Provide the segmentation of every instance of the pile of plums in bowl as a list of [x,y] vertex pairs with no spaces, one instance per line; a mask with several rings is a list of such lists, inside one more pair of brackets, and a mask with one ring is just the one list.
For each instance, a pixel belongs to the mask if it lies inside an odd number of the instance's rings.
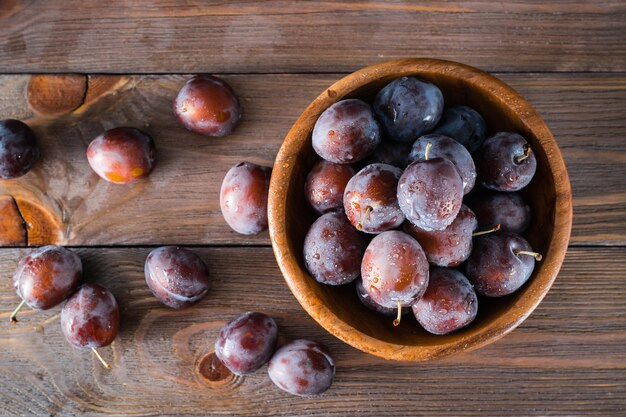
[[389,359],[422,361],[479,347],[506,334],[526,318],[546,294],[558,272],[566,250],[571,226],[571,190],[558,146],[538,114],[513,90],[492,76],[463,65],[445,61],[415,59],[389,62],[360,70],[337,82],[309,106],[288,134],[275,162],[269,197],[269,224],[275,255],[289,287],[309,314],[334,335],[359,349]]

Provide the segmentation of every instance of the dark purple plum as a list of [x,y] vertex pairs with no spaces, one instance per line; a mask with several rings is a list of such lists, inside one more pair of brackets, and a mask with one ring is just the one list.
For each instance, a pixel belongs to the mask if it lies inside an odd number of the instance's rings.
[[475,213],[478,221],[478,227],[483,230],[492,228],[499,224],[501,225],[501,230],[521,234],[525,232],[528,228],[531,220],[531,210],[529,206],[517,192],[499,192],[484,190],[472,196],[467,203]]
[[[44,310],[49,309],[59,304],[73,293],[78,286],[82,273],[82,265],[80,257],[74,252],[63,247],[49,245],[34,250],[19,261],[13,278],[16,291],[26,305],[37,310]],[[11,323],[17,322],[16,315],[22,305],[11,315]]]
[[247,312],[238,316],[222,327],[215,343],[215,354],[230,371],[238,375],[244,375],[254,372],[268,362],[274,351],[278,334],[278,327],[272,318],[264,314],[256,312]]
[[343,212],[331,212],[321,216],[311,226],[305,238],[303,250],[305,265],[310,274],[319,282],[330,285],[342,285],[353,281],[359,276],[362,256],[367,245],[366,237],[353,228],[346,218]]
[[345,189],[343,199],[343,206],[347,217],[351,224],[359,230],[368,233],[378,233],[399,227],[404,220],[404,216],[398,204],[396,193],[398,181],[402,172],[399,168],[384,164],[371,164],[364,168],[351,178]]
[[533,271],[536,260],[541,260],[541,255],[533,251],[529,243],[522,237],[514,233],[504,232],[503,233],[491,234],[479,237],[474,243],[474,249],[465,265],[467,276],[473,284],[477,292],[490,297],[501,297],[517,291],[530,277]]
[[312,145],[317,154],[326,160],[334,163],[345,164],[360,161],[372,153],[381,142],[381,134],[379,125],[374,117],[370,105],[358,99],[348,99],[337,102],[324,111],[315,123],[312,135]]
[[426,149],[429,143],[429,158],[442,158],[447,159],[453,163],[458,170],[462,180],[463,186],[463,193],[466,194],[472,190],[475,184],[477,174],[475,165],[471,155],[465,147],[453,139],[442,135],[430,134],[421,137],[414,142],[409,157],[409,163],[416,161],[422,161],[426,160]]
[[443,95],[437,86],[428,82],[412,77],[403,77],[393,81],[380,90],[375,99],[373,106],[374,112],[380,121],[386,135],[393,140],[405,142],[411,142],[436,126],[442,114],[444,103]]
[[377,163],[381,163],[394,166],[403,169],[409,164],[408,157],[411,150],[412,144],[411,142],[403,142],[384,140],[381,143],[372,154],[359,163],[359,166],[364,167],[371,164]]
[[86,153],[89,164],[95,173],[107,181],[116,184],[127,184],[135,182],[148,176],[154,167],[155,163],[155,145],[150,136],[138,129],[130,127],[118,127],[104,132],[93,140],[88,147]]
[[186,82],[179,92],[173,104],[173,110],[180,123],[188,130],[208,136],[215,137],[226,136],[232,132],[241,118],[241,107],[237,96],[231,87],[223,80],[217,77],[208,75],[197,75]]
[[439,123],[432,133],[437,134],[444,135],[452,138],[467,148],[470,153],[475,152],[481,145],[486,138],[487,130],[486,123],[480,114],[475,110],[470,107],[462,105],[457,105],[445,109]]
[[[356,287],[357,296],[364,306],[382,315],[390,317],[397,317],[397,306],[393,308],[384,307],[376,302],[372,298],[363,285],[363,282],[361,278],[359,278],[355,281]],[[402,307],[402,314],[403,316],[409,313],[410,309],[409,307]]]
[[240,234],[251,235],[257,234],[267,229],[268,225],[268,216],[267,209],[271,168],[262,166],[247,162],[241,162],[228,171],[222,183],[220,193],[220,204],[222,213],[225,220],[232,229]]
[[310,204],[317,213],[322,214],[339,208],[343,208],[343,197],[344,191],[349,180],[355,175],[355,171],[350,165],[336,164],[323,160],[319,160],[313,167],[307,177],[305,184],[305,196]]
[[405,232],[409,234],[418,241],[423,249],[430,264],[443,267],[451,267],[459,265],[469,257],[472,250],[472,234],[477,228],[477,221],[473,211],[463,204],[457,216],[451,224],[443,230],[439,231],[426,231],[416,226],[409,222],[405,222],[403,227]]
[[187,249],[173,246],[166,246],[155,249],[149,253],[146,259],[144,268],[145,278],[148,286],[157,299],[167,306],[173,308],[181,308],[190,306],[204,297],[210,288],[211,282],[208,268],[201,258],[195,253]]
[[477,296],[471,284],[463,274],[453,268],[446,268],[432,267],[430,271],[428,286],[423,296],[412,307],[415,317],[425,330],[433,334],[442,335],[456,331],[470,324],[476,318],[478,307]]
[[435,158],[422,161],[417,161],[410,164],[399,179],[397,191],[398,203],[407,220],[423,230],[443,230],[452,223],[461,208],[463,195],[463,182],[456,167],[449,160],[441,158]]
[[478,178],[482,185],[490,190],[511,192],[520,190],[529,184],[536,172],[537,162],[529,143],[520,134],[508,132],[500,132],[486,139],[478,151],[476,161],[478,172]]
[[0,179],[12,179],[20,177],[26,174],[33,166],[40,156],[40,151],[35,134],[28,125],[18,120],[10,119],[0,120]]
[[273,383],[281,389],[293,395],[304,396],[312,396],[321,394],[330,388],[335,374],[335,368],[334,361],[325,347],[318,343],[300,339],[291,342],[278,349],[269,362],[268,371],[269,376]]
[[419,243],[409,235],[400,231],[386,231],[374,237],[366,249],[361,266],[361,274],[364,288],[373,300],[381,306],[389,308],[395,308],[398,315],[394,325],[398,325],[400,320],[401,308],[411,306],[424,292],[428,283],[428,261]]

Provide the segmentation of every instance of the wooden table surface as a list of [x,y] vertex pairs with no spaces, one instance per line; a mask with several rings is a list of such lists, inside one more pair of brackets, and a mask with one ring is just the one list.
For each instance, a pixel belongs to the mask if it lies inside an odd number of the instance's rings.
[[[76,0],[5,0],[0,3],[0,118],[20,118],[34,127],[42,146],[42,158],[30,174],[18,180],[0,182],[0,221],[4,226],[0,263],[0,416],[146,415],[465,416],[617,416],[626,414],[626,1],[483,1],[457,2],[357,1],[337,2],[149,0],[87,2]],[[482,349],[433,363],[420,364],[388,362],[353,349],[324,331],[302,310],[284,283],[273,256],[268,233],[246,238],[231,231],[220,216],[218,190],[227,168],[243,160],[271,165],[285,133],[308,103],[334,81],[357,68],[392,58],[420,56],[456,60],[493,73],[524,95],[541,113],[557,139],[569,170],[574,196],[574,225],[569,251],[555,285],[536,311],[515,332]],[[72,349],[61,336],[58,307],[44,312],[23,311],[19,325],[9,326],[8,316],[19,300],[10,280],[17,261],[32,246],[52,241],[76,247],[84,262],[86,279],[108,285],[119,301],[123,318],[119,339],[101,352],[113,367],[105,371],[90,353]],[[310,338],[327,344],[336,359],[337,375],[332,388],[319,398],[293,398],[274,387],[264,369],[249,377],[207,380],[198,369],[198,361],[210,351],[220,325],[245,310],[263,311],[275,317],[284,338]],[[204,138],[181,129],[171,111],[171,101],[190,73],[220,73],[240,94],[244,110],[243,122],[232,136],[216,139]],[[164,244],[191,245],[209,265],[215,282],[209,295],[193,308],[175,312],[159,304],[145,285],[142,263],[151,248]],[[140,126],[155,138],[159,163],[149,179],[132,186],[114,186],[99,179],[89,168],[83,153],[90,140],[102,130],[120,125]],[[78,75],[32,77],[34,73]]]

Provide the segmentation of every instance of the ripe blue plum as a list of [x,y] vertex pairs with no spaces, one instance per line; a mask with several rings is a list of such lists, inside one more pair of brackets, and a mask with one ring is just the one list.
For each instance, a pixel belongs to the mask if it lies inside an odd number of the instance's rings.
[[340,164],[352,163],[362,160],[374,151],[381,141],[380,127],[373,114],[370,105],[361,100],[355,99],[346,99],[335,103],[323,112],[315,123],[312,135],[312,145],[317,154],[328,161]]
[[0,179],[12,179],[20,177],[26,174],[33,166],[40,156],[40,151],[35,134],[28,125],[18,120],[10,119],[0,120]]
[[481,145],[486,138],[487,130],[486,123],[480,114],[475,110],[470,107],[462,105],[457,105],[445,109],[439,123],[432,133],[437,134],[444,135],[452,138],[467,148],[470,153],[475,152]]
[[444,103],[443,95],[437,86],[428,82],[412,77],[402,77],[391,82],[381,89],[375,99],[373,106],[374,112],[380,121],[386,135],[393,140],[405,142],[412,142],[435,127],[442,115]]

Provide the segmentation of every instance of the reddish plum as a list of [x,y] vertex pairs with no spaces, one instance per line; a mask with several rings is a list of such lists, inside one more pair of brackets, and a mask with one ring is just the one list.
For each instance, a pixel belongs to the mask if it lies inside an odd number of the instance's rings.
[[223,180],[220,193],[220,204],[222,213],[225,220],[234,231],[247,235],[257,234],[267,229],[268,223],[267,205],[271,172],[271,168],[257,165],[247,162],[242,162],[230,169]]
[[127,184],[135,182],[149,175],[155,164],[155,146],[150,136],[138,129],[130,127],[119,127],[107,131],[95,138],[88,147],[86,153],[89,164],[95,173],[109,182],[117,184]]
[[331,386],[335,373],[334,361],[324,346],[315,342],[300,339],[291,342],[279,348],[269,361],[268,374],[273,383],[281,389],[291,394],[301,396],[308,396],[319,395],[326,391]]
[[113,342],[119,332],[120,320],[119,308],[116,300],[112,293],[105,288],[97,284],[85,284],[76,291],[68,300],[62,310],[60,318],[60,322],[63,333],[70,344],[79,349],[91,349],[106,368],[110,367],[104,360],[94,348],[107,346]]
[[332,163],[324,160],[319,160],[313,167],[307,177],[305,184],[305,196],[310,204],[317,213],[322,214],[343,207],[343,195],[347,184],[350,179],[355,173],[354,169],[349,165],[344,165]]
[[244,375],[254,372],[268,362],[274,351],[278,334],[278,327],[272,318],[264,314],[256,312],[247,312],[238,316],[222,327],[215,343],[215,352],[217,356],[230,371],[238,375]]
[[381,140],[380,128],[368,104],[358,99],[348,99],[337,102],[324,111],[315,123],[312,135],[312,142],[314,150],[323,158],[328,161],[341,164],[352,163],[363,159],[373,152],[379,144]]
[[366,249],[361,266],[361,274],[363,282],[363,286],[373,300],[384,307],[395,308],[399,316],[394,324],[398,325],[402,307],[411,306],[424,292],[428,283],[428,261],[419,243],[408,234],[398,231],[386,231],[374,237]]
[[361,261],[367,243],[365,237],[352,227],[342,212],[334,212],[325,214],[316,220],[309,229],[304,242],[304,259],[307,270],[318,282],[331,285],[340,285],[348,283],[357,278],[360,272]]
[[26,174],[40,157],[40,151],[35,134],[28,125],[18,120],[10,119],[0,120],[0,179],[12,179],[20,177]]
[[455,269],[432,267],[430,271],[428,286],[423,296],[412,307],[415,317],[425,330],[436,335],[444,335],[460,329],[470,324],[475,318],[477,314],[477,296],[472,286],[466,277]]
[[144,270],[146,282],[153,294],[165,305],[172,308],[178,308],[187,307],[195,303],[205,296],[210,288],[211,282],[207,266],[197,254],[187,249],[171,246],[156,248],[146,258]]
[[343,206],[347,217],[353,226],[366,233],[377,233],[396,228],[402,224],[404,217],[398,204],[396,192],[398,181],[402,172],[399,168],[384,164],[373,164],[364,168],[351,178],[346,187],[343,198]]
[[403,227],[405,231],[417,240],[423,249],[430,264],[445,267],[452,267],[458,265],[467,259],[472,251],[472,235],[477,227],[476,215],[466,206],[462,205],[458,215],[450,225],[443,230],[439,231],[426,231],[414,225],[409,222],[405,222]]
[[63,247],[50,245],[36,249],[19,261],[13,278],[17,294],[23,299],[22,303],[11,316],[11,322],[16,323],[15,317],[19,309],[24,303],[35,310],[44,310],[54,307],[71,295],[78,285],[82,274],[82,264],[79,256],[74,252]]
[[241,107],[237,96],[231,87],[223,80],[217,77],[208,75],[197,75],[186,82],[178,93],[173,105],[174,112],[181,124],[188,130],[208,136],[215,137],[220,137],[230,134],[238,123],[241,117]]

